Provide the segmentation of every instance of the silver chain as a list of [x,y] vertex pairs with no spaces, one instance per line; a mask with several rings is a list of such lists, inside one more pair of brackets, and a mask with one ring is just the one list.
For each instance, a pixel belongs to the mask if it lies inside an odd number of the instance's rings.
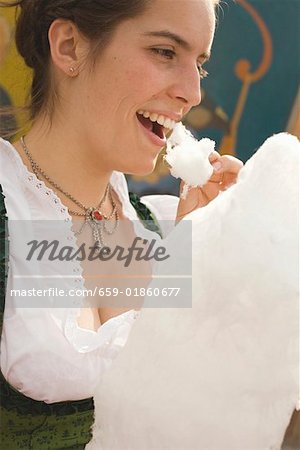
[[[104,195],[96,207],[87,207],[65,190],[48,176],[42,168],[37,163],[33,158],[26,145],[24,140],[24,136],[21,136],[21,143],[25,153],[28,158],[34,173],[39,180],[41,175],[52,186],[63,194],[80,208],[84,210],[84,212],[73,211],[69,209],[69,213],[75,216],[84,217],[85,221],[79,231],[74,234],[78,235],[81,234],[86,224],[88,224],[92,229],[92,234],[97,248],[105,247],[108,254],[111,251],[104,242],[103,232],[111,236],[117,229],[119,222],[119,217],[116,204],[112,196],[110,182],[107,186]],[[108,196],[112,206],[112,210],[109,215],[105,215],[100,209]],[[107,224],[107,222],[114,217],[114,225],[110,228]]]

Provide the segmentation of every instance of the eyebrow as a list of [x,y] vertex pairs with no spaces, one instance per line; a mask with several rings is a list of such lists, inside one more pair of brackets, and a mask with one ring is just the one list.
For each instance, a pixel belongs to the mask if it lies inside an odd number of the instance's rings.
[[[192,49],[191,45],[185,40],[180,36],[174,33],[167,30],[162,30],[160,31],[152,31],[143,33],[144,36],[153,37],[164,37],[170,39],[186,50],[191,51]],[[206,60],[207,61],[208,61],[210,57],[209,53],[205,52],[198,56]]]

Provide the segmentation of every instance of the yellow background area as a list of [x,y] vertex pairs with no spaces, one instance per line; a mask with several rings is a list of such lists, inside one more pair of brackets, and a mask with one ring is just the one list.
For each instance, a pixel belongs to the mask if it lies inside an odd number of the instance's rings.
[[[11,39],[6,49],[3,48],[4,38],[4,32],[2,28],[2,24],[0,22],[0,35],[1,43],[0,47],[1,51],[0,58],[0,84],[8,91],[14,106],[24,106],[27,98],[31,79],[31,71],[25,64],[22,59],[18,54],[14,42],[14,33],[16,8],[0,8],[0,16],[5,18],[11,29]],[[2,54],[4,50],[4,55]]]

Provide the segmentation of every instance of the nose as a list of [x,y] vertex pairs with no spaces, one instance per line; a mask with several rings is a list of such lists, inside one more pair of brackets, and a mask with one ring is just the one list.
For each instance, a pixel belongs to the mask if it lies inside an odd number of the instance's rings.
[[182,68],[179,72],[176,72],[173,83],[169,86],[168,93],[170,97],[180,100],[184,109],[185,113],[189,111],[193,106],[197,106],[201,101],[200,76],[199,71],[197,67],[187,68]]

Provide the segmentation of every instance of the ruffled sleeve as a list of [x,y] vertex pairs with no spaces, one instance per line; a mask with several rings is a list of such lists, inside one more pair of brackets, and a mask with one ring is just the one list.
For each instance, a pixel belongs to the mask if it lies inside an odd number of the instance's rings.
[[100,326],[97,331],[94,331],[82,328],[78,325],[77,320],[80,311],[75,309],[73,314],[68,314],[64,329],[65,335],[72,346],[80,353],[85,353],[96,350],[102,347],[108,347],[107,351],[109,359],[114,359],[116,351],[116,347],[120,349],[125,346],[133,324],[140,314],[140,312],[132,309],[120,315],[113,317]]

